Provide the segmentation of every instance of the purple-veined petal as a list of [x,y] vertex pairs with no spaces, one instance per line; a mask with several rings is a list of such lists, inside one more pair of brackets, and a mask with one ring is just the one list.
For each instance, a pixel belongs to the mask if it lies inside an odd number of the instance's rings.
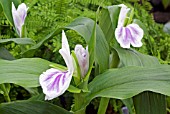
[[19,34],[20,38],[21,36],[22,26],[24,25],[25,19],[27,15],[27,10],[28,10],[27,6],[23,3],[18,6],[18,9],[16,9],[13,2],[12,3],[12,13],[14,24],[18,34]]
[[120,45],[121,47],[126,48],[130,48],[130,39],[128,37],[128,33],[127,35],[126,28],[124,27],[119,27],[117,28],[116,28],[115,32],[115,36],[117,41]]
[[124,22],[127,17],[127,13],[129,12],[130,8],[127,8],[127,6],[123,4],[117,5],[122,8],[121,9],[119,15],[118,22],[118,26],[116,27],[123,27],[124,26]]
[[76,57],[77,57],[81,72],[81,76],[82,78],[87,74],[89,67],[89,59],[88,46],[87,46],[85,50],[83,47],[83,46],[78,44],[78,45],[75,46],[75,51]]
[[138,26],[140,25],[134,24],[130,24],[126,27],[129,29],[132,36],[131,45],[134,47],[141,47],[142,45],[141,39],[142,39],[144,34],[143,30]]
[[62,47],[59,51],[59,52],[62,56],[66,64],[69,71],[72,72],[74,71],[74,69],[72,57],[70,54],[70,50],[68,42],[64,31],[62,31]]
[[116,40],[117,40],[121,47],[126,48],[130,48],[130,44],[132,44],[133,47],[141,47],[142,45],[141,38],[142,40],[143,34],[143,30],[136,24],[129,24],[128,26],[124,27],[120,27],[116,28],[115,33]]
[[69,86],[70,84],[73,72],[68,72],[70,71],[63,72],[53,68],[50,68],[52,69],[48,69],[46,72],[42,72],[44,73],[40,75],[39,81],[41,86],[43,90],[43,92],[46,96],[45,95],[45,100],[50,100],[59,96],[65,92]]
[[65,35],[64,31],[62,31],[62,47],[59,51],[62,56],[63,57],[66,64],[68,68],[68,70],[64,72],[53,68],[49,69],[45,72],[42,72],[44,73],[40,75],[39,81],[41,86],[43,90],[43,93],[46,95],[45,100],[50,100],[61,95],[62,94],[66,91],[70,84],[72,77],[74,71],[73,60],[70,54],[70,51],[67,39]]

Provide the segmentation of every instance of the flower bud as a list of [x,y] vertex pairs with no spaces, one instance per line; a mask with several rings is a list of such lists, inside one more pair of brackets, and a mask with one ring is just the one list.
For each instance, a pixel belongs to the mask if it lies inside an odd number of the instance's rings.
[[89,57],[88,48],[87,46],[85,50],[83,47],[83,46],[78,44],[78,45],[75,46],[75,51],[76,57],[77,57],[81,72],[81,77],[84,78],[84,77],[87,73],[89,68]]

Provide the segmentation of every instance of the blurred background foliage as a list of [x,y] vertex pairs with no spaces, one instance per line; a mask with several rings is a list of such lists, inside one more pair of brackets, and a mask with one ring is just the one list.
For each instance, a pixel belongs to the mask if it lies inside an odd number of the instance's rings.
[[[135,11],[134,18],[139,19],[145,26],[147,30],[147,34],[146,32],[143,39],[143,46],[135,49],[143,53],[155,56],[159,59],[161,63],[166,64],[170,64],[170,35],[162,30],[165,25],[155,22],[152,12],[153,9],[152,2],[147,0],[22,0],[20,1],[26,3],[29,8],[27,17],[25,22],[27,29],[27,37],[33,39],[37,43],[41,41],[52,31],[58,28],[61,28],[67,25],[79,16],[88,17],[92,19],[95,19],[96,12],[98,7],[101,6],[101,8],[110,5],[122,4],[126,4],[127,6],[134,7]],[[58,51],[61,47],[61,35],[57,35],[59,36],[55,36],[47,41],[37,50],[35,54],[30,57],[40,57],[53,62],[60,63],[63,61]],[[4,14],[1,5],[0,8],[0,39],[5,39],[18,37],[16,33],[15,33],[13,28],[7,20]],[[12,100],[21,99],[26,99],[31,96],[27,91],[20,87],[16,87],[16,85],[12,85],[11,87],[16,89],[11,89],[10,96]],[[71,49],[74,49],[74,46],[79,43],[85,45],[85,41],[76,33],[70,30],[66,33],[68,38]],[[16,58],[21,58],[21,50],[20,46],[14,43],[4,44],[5,48],[9,50],[12,55]],[[71,104],[70,98],[68,99],[63,99],[63,97],[73,97],[66,93],[60,97],[56,100],[56,104],[60,105],[65,108],[69,110],[70,107],[65,105]],[[108,114],[111,113],[109,108],[114,109],[114,111],[118,113],[120,108],[122,105],[119,100],[112,99],[108,107]],[[93,109],[97,109],[100,100],[94,99],[90,105],[93,106]],[[169,4],[168,0],[162,0],[161,2],[165,9],[168,8]],[[30,46],[27,46],[28,49]],[[86,110],[90,109],[90,107]]]
[[[24,0],[20,1],[27,4],[29,8],[28,15],[26,19],[27,35],[28,38],[32,38],[35,42],[39,42],[54,29],[63,27],[67,25],[77,17],[79,16],[83,16],[95,19],[95,15],[96,11],[99,6],[104,7],[110,5],[123,3],[129,6],[134,7],[135,11],[135,18],[141,20],[146,27],[148,32],[144,37],[143,42],[144,44],[142,48],[136,49],[141,52],[158,57],[162,63],[169,63],[170,59],[170,42],[169,35],[163,31],[163,24],[155,23],[153,16],[151,12],[153,8],[151,4],[148,0],[114,0],[116,1],[110,0]],[[57,53],[60,48],[60,36],[56,36],[49,40],[32,56],[37,57],[41,57],[51,61],[58,62],[61,59],[59,54]],[[0,38],[3,39],[10,38],[14,38],[17,36],[14,31],[12,26],[10,24],[6,19],[3,12],[2,7],[0,7]],[[82,38],[72,31],[68,31],[68,35],[72,49],[75,44],[84,42]],[[12,53],[15,58],[20,58],[19,54],[21,53],[19,46],[13,43],[5,46]]]

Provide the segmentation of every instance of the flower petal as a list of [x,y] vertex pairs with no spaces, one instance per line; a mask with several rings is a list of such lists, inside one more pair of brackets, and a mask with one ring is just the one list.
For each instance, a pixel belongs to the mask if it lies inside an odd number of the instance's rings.
[[117,41],[120,45],[121,47],[126,48],[130,48],[130,39],[129,38],[130,34],[128,33],[131,32],[125,29],[127,28],[123,27],[119,27],[117,28],[116,28],[115,32],[115,36]]
[[45,100],[50,100],[59,96],[65,92],[69,86],[69,84],[70,84],[73,72],[72,73],[67,71],[65,72],[63,72],[53,68],[50,68],[52,69],[48,69],[46,72],[42,72],[44,73],[40,75],[39,81],[41,86],[43,90],[43,92],[46,96],[45,95]]
[[123,4],[121,4],[117,6],[121,7],[120,13],[119,13],[118,26],[116,27],[123,27],[124,25],[125,18],[127,17],[127,13],[129,12],[130,8],[127,8],[127,6]]
[[27,15],[27,11],[28,9],[26,5],[24,4],[26,3],[23,3],[19,5],[17,11],[19,15],[19,17],[21,18],[21,22],[23,26],[25,19]]
[[59,51],[59,52],[62,56],[63,57],[65,62],[67,66],[69,71],[72,72],[74,71],[73,61],[71,55],[70,54],[70,50],[66,36],[64,31],[62,31],[62,47]]
[[138,26],[140,25],[134,24],[129,24],[127,27],[130,31],[132,37],[131,41],[131,45],[134,47],[141,47],[142,45],[141,39],[142,39],[144,34],[143,30]]
[[78,44],[78,45],[75,46],[75,53],[78,60],[79,65],[80,67],[82,79],[87,73],[89,68],[89,57],[88,48],[87,46],[85,50],[83,47],[83,46]]
[[136,24],[129,24],[128,26],[124,27],[120,27],[116,28],[115,32],[115,36],[117,40],[121,47],[126,48],[130,48],[130,44],[132,44],[133,47],[141,47],[142,45],[141,39],[143,38],[144,33],[142,29]]
[[12,13],[14,24],[18,34],[19,34],[20,38],[21,37],[21,33],[22,27],[24,24],[25,19],[27,15],[27,11],[28,9],[24,3],[23,3],[19,5],[17,11],[16,9],[13,2],[12,3]]

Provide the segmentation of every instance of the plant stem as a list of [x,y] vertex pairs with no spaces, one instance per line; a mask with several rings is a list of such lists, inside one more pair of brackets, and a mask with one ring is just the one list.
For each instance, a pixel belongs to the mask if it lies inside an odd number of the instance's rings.
[[84,98],[81,93],[76,94],[75,92],[74,97],[74,107],[73,111],[76,112],[73,114],[85,114],[86,108],[83,109],[81,108],[84,102]]
[[103,98],[105,97],[101,98],[99,107],[98,112],[97,114],[105,114],[107,109],[107,108],[110,98]]
[[0,84],[0,87],[4,93],[5,94],[3,94],[5,99],[7,102],[11,102],[10,98],[6,89],[5,84]]

